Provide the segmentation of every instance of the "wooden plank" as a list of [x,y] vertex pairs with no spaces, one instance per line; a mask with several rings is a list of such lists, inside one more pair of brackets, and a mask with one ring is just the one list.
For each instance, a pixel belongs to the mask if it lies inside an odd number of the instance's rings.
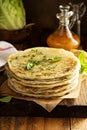
[[[32,119],[33,118],[21,117],[0,117],[0,130],[28,130],[30,129],[27,129],[29,125],[29,128],[33,128],[32,127],[32,122],[33,124]],[[33,129],[31,129],[31,130],[32,130]]]
[[[27,117],[15,117],[13,121],[14,122],[13,127],[14,128],[17,130],[27,130],[27,124],[28,126]],[[30,123],[29,123],[31,126],[31,119],[29,118]]]
[[33,118],[35,117],[31,118],[31,125],[30,125],[29,121],[30,123],[29,119],[30,120],[28,117],[27,120],[27,121],[29,125],[27,127],[28,130],[40,130],[38,129],[43,130],[44,130],[44,118],[36,117],[37,118]]
[[87,130],[87,118],[71,118],[71,130]]
[[45,119],[45,124],[44,128],[45,126],[44,130],[59,130],[57,129],[62,130],[70,130],[70,123],[68,118],[49,118]]
[[10,118],[12,117],[0,117],[0,130],[9,130],[7,129],[11,130],[9,129],[14,130],[14,128],[13,127],[15,122],[14,121],[15,118],[14,117]]

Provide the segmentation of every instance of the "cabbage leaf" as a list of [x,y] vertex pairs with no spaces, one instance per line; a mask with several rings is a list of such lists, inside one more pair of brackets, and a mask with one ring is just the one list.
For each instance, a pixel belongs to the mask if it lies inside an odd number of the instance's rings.
[[80,73],[86,72],[87,74],[87,61],[86,57],[87,59],[85,51],[83,51],[79,54],[78,58],[80,61],[81,66],[80,71]]
[[0,0],[0,29],[13,30],[18,30],[23,28],[26,24],[26,17],[25,10],[22,0]]

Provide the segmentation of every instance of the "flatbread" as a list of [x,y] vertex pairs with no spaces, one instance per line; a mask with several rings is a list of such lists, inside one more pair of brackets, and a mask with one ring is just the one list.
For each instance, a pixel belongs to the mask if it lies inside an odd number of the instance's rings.
[[64,96],[69,94],[76,89],[76,87],[78,83],[79,74],[80,66],[80,62],[79,60],[72,52],[64,50],[65,49],[59,49],[44,47],[34,47],[36,48],[31,48],[26,50],[19,53],[13,54],[8,57],[7,63],[5,67],[7,71],[8,80],[8,84],[9,88],[18,93],[24,96],[29,96],[29,98],[45,100],[54,100],[60,97],[64,97]]
[[[11,71],[18,77],[25,79],[51,79],[59,77],[61,77],[65,76],[70,75],[75,71],[80,69],[80,63],[77,57],[75,57],[73,53],[65,50],[63,49],[58,49],[42,47],[37,47],[35,48],[26,50],[23,52],[22,52],[15,54],[9,56],[8,61],[8,65]],[[35,65],[34,66],[34,67],[29,68],[31,69],[26,69],[26,68],[28,64],[31,66]],[[60,60],[58,60],[57,62],[58,56]],[[52,60],[54,60],[55,58],[56,62]],[[33,65],[32,63],[33,61]]]
[[68,89],[64,89],[63,91],[55,92],[54,94],[54,92],[49,94],[49,93],[44,92],[46,93],[35,93],[37,94],[33,93],[29,93],[31,92],[29,90],[24,87],[26,86],[20,86],[17,84],[16,83],[16,87],[12,84],[10,83],[12,82],[8,82],[9,87],[16,92],[21,94],[25,96],[25,95],[30,97],[37,98],[42,98],[47,99],[52,98],[61,97],[68,94],[74,89],[75,89],[76,85],[77,87],[78,82],[76,80],[75,85],[74,83],[72,87],[71,85]]
[[37,84],[33,83],[33,82],[34,81],[30,82],[19,80],[16,79],[11,77],[10,80],[15,83],[17,83],[21,85],[23,85],[28,87],[39,88],[37,89],[43,88],[41,89],[48,88],[53,88],[57,86],[67,85],[71,83],[79,77],[79,76],[78,72],[76,75],[69,80],[61,81],[62,82],[57,82],[46,84],[49,82],[42,83],[44,82],[39,82],[38,84],[36,83]]
[[13,78],[17,80],[21,81],[25,83],[32,84],[42,84],[40,83],[45,84],[51,84],[63,82],[70,80],[71,80],[72,77],[75,77],[76,73],[79,73],[77,72],[78,70],[73,73],[71,74],[73,75],[69,75],[55,78],[49,79],[24,79],[16,76],[16,73],[14,73],[10,70],[8,65],[6,63],[5,69],[6,67],[7,72],[7,76],[11,78]]

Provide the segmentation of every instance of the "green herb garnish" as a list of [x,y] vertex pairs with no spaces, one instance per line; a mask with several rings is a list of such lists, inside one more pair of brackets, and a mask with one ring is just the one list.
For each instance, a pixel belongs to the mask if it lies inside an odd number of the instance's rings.
[[43,53],[37,49],[33,50],[35,49],[33,49],[30,51],[39,55],[42,55]]
[[[34,66],[42,64],[40,65],[45,66],[46,66],[50,64],[55,62],[60,61],[61,57],[56,56],[52,58],[49,58],[45,55],[44,54],[40,60],[38,60],[36,59],[35,54],[32,54],[29,58],[29,60],[26,67],[27,70],[31,70]],[[43,53],[37,50],[32,50],[30,51],[35,52],[39,54],[43,54]],[[41,70],[43,69],[41,68],[40,68]]]
[[52,62],[56,62],[61,60],[61,57],[55,56],[57,57],[49,58],[45,57],[47,56],[43,56],[43,60],[46,61]]
[[31,70],[34,66],[34,64],[30,62],[27,64],[27,70]]
[[55,57],[50,59],[51,62],[56,62],[61,60],[61,57],[56,57],[58,56]]

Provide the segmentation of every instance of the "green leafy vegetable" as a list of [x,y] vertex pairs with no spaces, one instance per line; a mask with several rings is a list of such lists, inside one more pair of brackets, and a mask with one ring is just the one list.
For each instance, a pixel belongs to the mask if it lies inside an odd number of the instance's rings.
[[83,50],[79,55],[78,57],[80,61],[81,64],[80,73],[85,72],[87,73],[87,67],[86,54]]
[[0,102],[4,102],[7,103],[11,101],[12,97],[10,96],[5,96],[7,97],[0,98]]
[[22,0],[0,0],[0,29],[13,30],[21,29],[26,25],[25,12],[25,11]]

